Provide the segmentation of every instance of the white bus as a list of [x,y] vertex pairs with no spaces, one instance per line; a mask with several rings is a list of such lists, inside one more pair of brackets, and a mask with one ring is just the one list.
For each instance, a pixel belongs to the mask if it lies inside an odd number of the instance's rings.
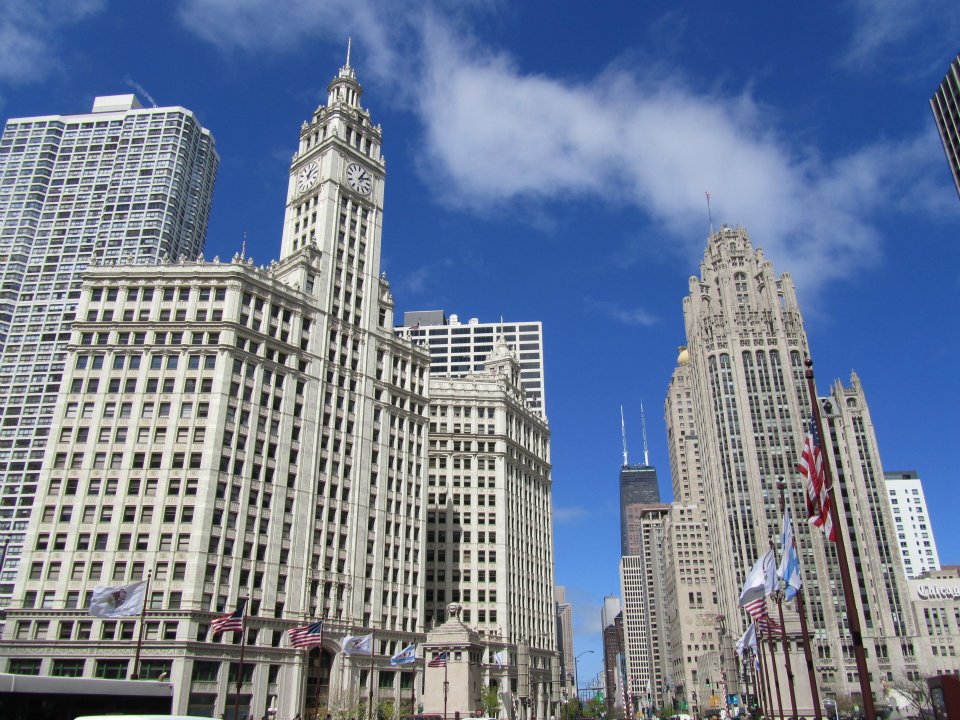
[[4,720],[73,720],[79,716],[131,713],[171,714],[173,702],[173,684],[152,680],[95,679],[7,674],[0,673],[0,717]]

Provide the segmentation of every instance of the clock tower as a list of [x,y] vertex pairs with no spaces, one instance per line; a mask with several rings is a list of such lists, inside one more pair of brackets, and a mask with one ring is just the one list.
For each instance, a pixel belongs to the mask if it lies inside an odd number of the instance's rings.
[[369,111],[360,106],[362,90],[350,61],[349,45],[346,62],[328,86],[327,105],[318,107],[310,120],[302,124],[298,149],[291,162],[281,253],[283,260],[307,245],[316,247],[337,265],[351,264],[354,276],[378,276],[385,162],[381,154],[381,127],[372,123]]

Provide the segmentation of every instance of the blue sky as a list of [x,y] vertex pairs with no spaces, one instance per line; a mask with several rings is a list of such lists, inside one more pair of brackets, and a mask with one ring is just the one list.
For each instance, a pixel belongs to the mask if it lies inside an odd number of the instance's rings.
[[708,227],[704,191],[711,191],[715,223],[742,224],[780,272],[791,271],[798,285],[821,392],[855,369],[865,386],[886,469],[917,469],[923,477],[943,563],[960,563],[960,531],[949,519],[956,498],[960,339],[955,299],[960,289],[960,207],[927,102],[960,47],[960,10],[954,1],[845,0],[805,3],[629,2],[394,0],[172,0],[150,3],[97,0],[0,0],[0,115],[7,117],[89,111],[94,96],[137,91],[145,102],[189,107],[215,135],[221,159],[206,255],[232,256],[246,232],[248,252],[263,264],[278,255],[289,159],[296,146],[299,125],[326,96],[325,87],[343,61],[347,36],[353,36],[353,61],[375,121],[383,124],[388,173],[382,262],[392,282],[398,311],[441,308],[466,318],[544,321],[547,411],[553,428],[556,576],[575,605],[577,651],[598,650],[580,660],[582,678],[600,670],[599,609],[604,595],[618,592],[617,472],[621,459],[619,406],[625,405],[632,461],[641,459],[639,405],[646,406],[651,462],[659,467],[663,498],[670,498],[662,402],[684,333],[681,306],[689,275],[697,274]]

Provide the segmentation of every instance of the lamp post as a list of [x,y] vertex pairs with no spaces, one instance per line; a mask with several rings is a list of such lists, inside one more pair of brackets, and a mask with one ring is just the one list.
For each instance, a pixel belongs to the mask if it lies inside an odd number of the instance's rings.
[[575,687],[577,699],[579,705],[579,677],[578,662],[581,657],[586,654],[592,654],[596,651],[592,650],[587,650],[578,654],[575,658]]

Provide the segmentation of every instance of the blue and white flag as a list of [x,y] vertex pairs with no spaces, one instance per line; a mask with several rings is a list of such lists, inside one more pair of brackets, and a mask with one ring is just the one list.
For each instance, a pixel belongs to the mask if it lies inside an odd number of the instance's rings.
[[790,601],[796,596],[802,586],[799,561],[789,508],[784,515],[782,535],[781,559],[777,571],[777,577],[785,582],[785,600]]
[[413,644],[405,648],[390,658],[390,663],[392,666],[396,666],[414,663],[416,661],[417,645]]

